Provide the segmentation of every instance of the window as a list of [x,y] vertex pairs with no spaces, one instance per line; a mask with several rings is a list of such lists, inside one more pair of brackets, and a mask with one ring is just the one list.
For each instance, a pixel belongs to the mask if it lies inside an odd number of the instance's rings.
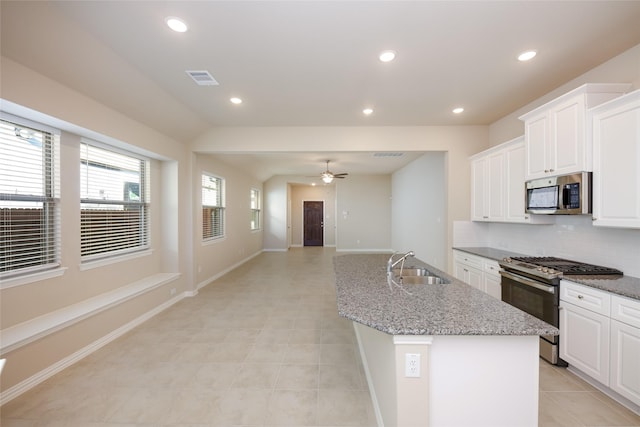
[[149,194],[148,181],[149,161],[132,154],[101,146],[83,140],[81,144],[80,166],[81,228],[81,256],[83,261],[90,261],[106,257],[120,255],[149,248]]
[[224,179],[207,174],[202,174],[202,204],[203,226],[203,240],[207,240],[219,238],[224,236]]
[[0,278],[5,278],[52,268],[60,266],[59,201],[59,132],[40,125],[3,115],[0,125]]
[[251,226],[251,230],[259,230],[261,226],[260,221],[260,191],[256,189],[251,189],[250,194],[250,200],[251,218],[250,222]]

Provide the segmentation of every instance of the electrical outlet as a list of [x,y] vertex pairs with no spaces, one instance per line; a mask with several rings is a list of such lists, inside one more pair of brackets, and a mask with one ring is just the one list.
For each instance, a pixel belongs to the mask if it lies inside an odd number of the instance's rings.
[[405,353],[405,377],[409,377],[418,378],[420,377],[420,354]]

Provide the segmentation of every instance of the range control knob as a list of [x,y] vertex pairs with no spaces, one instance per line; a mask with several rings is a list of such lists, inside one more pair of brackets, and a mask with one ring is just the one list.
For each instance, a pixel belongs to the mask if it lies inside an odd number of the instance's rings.
[[513,260],[509,257],[505,257],[504,259],[503,257],[503,261],[507,263],[511,263],[512,261]]

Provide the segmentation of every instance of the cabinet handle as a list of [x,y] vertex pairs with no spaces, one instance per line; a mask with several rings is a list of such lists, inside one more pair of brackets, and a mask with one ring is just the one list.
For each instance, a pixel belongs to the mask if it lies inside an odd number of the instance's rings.
[[582,295],[578,295],[578,299],[582,299],[585,297]]
[[549,170],[547,169],[544,170],[545,173],[549,173]]
[[550,172],[554,172],[554,169],[549,169]]

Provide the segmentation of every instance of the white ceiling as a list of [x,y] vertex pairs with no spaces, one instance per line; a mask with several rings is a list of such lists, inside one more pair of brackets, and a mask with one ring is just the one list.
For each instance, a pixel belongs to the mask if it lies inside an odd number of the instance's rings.
[[[488,125],[624,51],[640,43],[640,1],[203,1],[1,1],[1,54],[38,71],[186,144],[213,126],[334,126]],[[342,162],[341,153],[308,153],[303,158],[292,153],[288,157],[256,153],[253,164],[264,168],[264,175],[303,171],[290,166],[322,157],[316,168],[321,172],[326,158]],[[365,156],[354,156],[333,172],[364,170],[374,173],[381,170],[368,152]],[[208,70],[221,85],[197,87],[185,70]],[[179,16],[189,24],[189,31],[180,35],[169,30],[163,20],[168,16]],[[397,50],[397,60],[386,65],[377,60],[378,52],[387,49]],[[529,63],[519,63],[515,56],[525,49],[536,49],[539,55]],[[228,161],[250,165],[249,158],[227,154]],[[361,112],[366,105],[375,108],[374,114],[366,118]],[[463,115],[453,115],[450,110],[458,105],[465,108]],[[229,103],[231,95],[243,98],[241,106]],[[393,168],[405,161],[414,155],[396,159]]]

